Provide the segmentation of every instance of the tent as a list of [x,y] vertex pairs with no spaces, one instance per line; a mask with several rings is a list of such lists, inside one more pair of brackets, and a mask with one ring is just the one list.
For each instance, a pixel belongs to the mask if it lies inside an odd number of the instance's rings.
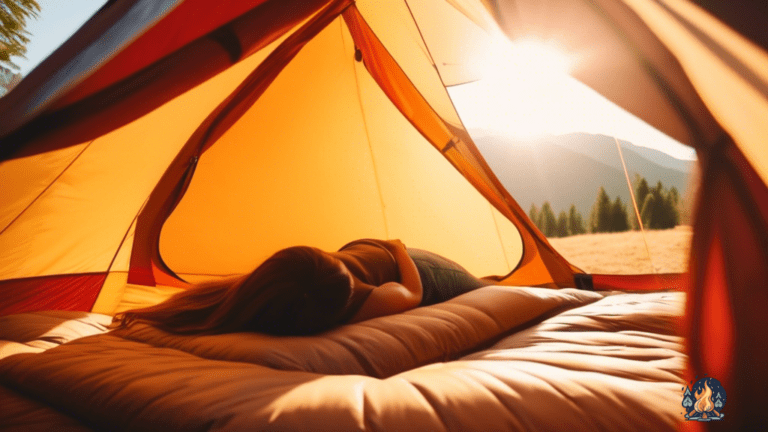
[[[515,1],[424,0],[403,2],[250,0],[225,2],[133,0],[109,3],[0,102],[0,252],[0,315],[47,309],[95,311],[109,314],[203,280],[247,272],[276,249],[301,243],[331,250],[356,237],[401,238],[407,245],[432,250],[454,258],[476,274],[496,274],[500,284],[525,286],[645,289],[671,286],[689,290],[687,331],[694,370],[717,377],[739,403],[730,413],[734,429],[756,411],[765,377],[765,319],[768,237],[768,153],[763,145],[768,132],[768,57],[763,49],[692,4],[673,0]],[[445,89],[474,79],[475,51],[498,25],[512,38],[533,34],[561,40],[569,49],[593,56],[574,75],[667,134],[696,148],[703,170],[689,273],[682,275],[585,275],[556,252],[491,172],[464,128]]]
[[[152,9],[163,24],[137,22],[130,12],[148,8],[145,4],[108,6],[26,80],[27,84],[2,101],[7,109],[4,174],[12,193],[4,196],[2,278],[7,297],[4,313],[43,307],[111,311],[125,284],[184,286],[185,282],[247,272],[276,250],[299,242],[334,250],[350,238],[369,237],[401,238],[413,246],[438,251],[466,264],[474,273],[507,276],[534,285],[572,285],[575,268],[566,263],[539,232],[521,237],[513,221],[526,227],[526,216],[494,178],[462,126],[443,85],[474,79],[457,66],[434,69],[433,64],[457,65],[463,53],[437,43],[427,46],[412,15],[430,16],[435,9],[466,28],[469,36],[484,37],[483,30],[448,3],[427,2],[412,10],[404,3],[387,6],[342,2],[303,4],[300,12],[260,1],[233,11],[221,5],[223,22],[192,24],[187,14],[201,14],[200,7],[187,2],[177,7]],[[105,48],[99,57],[88,47],[117,42],[103,26],[126,29],[125,19],[142,35],[125,47]],[[254,25],[264,34],[251,35]],[[435,150],[413,142],[431,143]]]
[[694,234],[688,274],[687,332],[692,367],[700,375],[722,377],[725,386],[743,402],[734,414],[733,430],[747,427],[749,413],[755,408],[765,376],[764,360],[767,320],[764,311],[768,301],[768,232],[765,227],[768,220],[768,152],[766,148],[768,108],[768,44],[757,22],[765,22],[765,7],[746,2],[726,8],[709,2],[698,2],[723,17],[741,35],[695,4],[682,1],[519,1],[498,3],[494,11],[510,37],[531,36],[556,39],[569,51],[588,59],[577,66],[574,76],[668,135],[696,148],[703,172],[694,224]]

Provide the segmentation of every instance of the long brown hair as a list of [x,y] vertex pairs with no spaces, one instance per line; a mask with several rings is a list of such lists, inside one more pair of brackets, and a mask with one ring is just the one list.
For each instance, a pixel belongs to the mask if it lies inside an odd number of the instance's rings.
[[216,333],[246,331],[254,331],[280,335],[301,335],[321,332],[339,324],[352,297],[352,278],[345,266],[336,258],[315,248],[300,246],[284,249],[274,254],[251,273],[238,279],[205,285],[182,292],[155,306],[128,311],[115,316],[113,327],[125,327],[135,321],[144,321],[173,333]]

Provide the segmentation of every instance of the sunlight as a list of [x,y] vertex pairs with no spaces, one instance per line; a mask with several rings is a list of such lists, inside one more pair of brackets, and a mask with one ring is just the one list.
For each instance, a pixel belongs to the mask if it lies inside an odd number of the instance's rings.
[[494,134],[512,137],[521,145],[543,135],[560,135],[578,132],[606,135],[662,151],[680,159],[695,160],[695,152],[690,148],[679,143],[616,105],[568,74],[580,61],[577,57],[568,54],[554,42],[529,38],[512,42],[500,36],[494,43],[487,59],[480,70],[481,80],[448,89],[464,124],[473,134]]
[[551,133],[553,116],[558,114],[550,108],[559,105],[565,90],[562,83],[575,63],[575,59],[567,55],[553,43],[534,39],[522,39],[513,43],[502,37],[495,39],[480,74],[483,78],[475,83],[452,88],[451,95],[457,99],[460,115],[467,126],[501,133],[510,134],[523,139]]
[[529,81],[538,81],[545,85],[548,80],[569,74],[575,63],[575,59],[568,55],[553,42],[530,38],[520,39],[513,43],[505,38],[495,38],[490,51],[491,57],[488,61],[483,72],[484,79],[489,79],[497,81],[508,81],[510,77],[525,79]]

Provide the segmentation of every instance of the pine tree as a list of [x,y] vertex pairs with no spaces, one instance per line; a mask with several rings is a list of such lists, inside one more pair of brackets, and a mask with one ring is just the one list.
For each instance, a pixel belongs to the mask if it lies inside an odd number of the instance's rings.
[[[636,203],[638,206],[638,211],[641,210],[646,198],[650,192],[650,189],[646,180],[646,179],[638,174],[636,174],[635,179],[635,185],[634,192]],[[639,224],[635,217],[632,218],[633,229],[639,229]]]
[[643,204],[641,214],[641,219],[645,228],[650,229],[664,229],[673,228],[679,223],[680,215],[678,210],[679,196],[677,189],[673,187],[667,192],[660,180],[655,187],[650,190]]
[[578,212],[574,204],[572,204],[569,210],[568,221],[568,229],[571,235],[576,235],[585,233],[585,229],[583,225],[582,215]]
[[668,195],[670,199],[674,204],[676,207],[679,203],[680,199],[679,193],[676,187],[672,186],[669,191]]
[[621,198],[617,196],[615,201],[611,206],[611,210],[609,231],[614,232],[621,232],[629,230],[628,215],[626,207],[621,200]]
[[663,209],[663,223],[662,221],[663,228],[674,228],[679,222],[680,214],[679,216],[678,205],[679,197],[676,188],[672,187],[665,197]]
[[679,222],[679,213],[677,209],[677,203],[679,200],[679,194],[674,186],[668,193],[660,180],[655,187],[650,190],[649,197],[654,198],[650,201],[646,198],[641,216],[644,224],[648,229],[665,229],[674,228]]
[[663,183],[659,180],[654,188],[650,192],[654,199],[653,201],[653,205],[650,211],[649,226],[650,229],[660,229],[666,224],[664,223],[665,217],[665,208],[666,196],[665,198]]
[[596,233],[603,232],[607,232],[609,229],[611,221],[611,204],[610,199],[602,186],[599,189],[598,195],[590,215],[590,232]]
[[539,228],[547,237],[551,237],[555,235],[556,227],[557,222],[554,214],[548,201],[542,205],[541,210],[539,214]]
[[558,216],[556,224],[555,237],[566,237],[570,235],[569,231],[568,222],[568,216],[565,211],[561,211]]
[[653,193],[649,193],[646,197],[644,202],[641,208],[641,219],[645,228],[648,229],[653,229],[652,222],[653,215],[655,204],[655,198]]
[[536,206],[532,203],[528,214],[530,219],[535,224],[541,229],[539,225],[539,211]]
[[25,29],[28,18],[35,18],[40,10],[40,6],[36,0],[0,0],[0,65],[8,66],[12,69],[19,70],[18,66],[9,59],[15,56],[19,56],[23,57],[26,52],[26,45],[29,41],[28,36],[31,34]]

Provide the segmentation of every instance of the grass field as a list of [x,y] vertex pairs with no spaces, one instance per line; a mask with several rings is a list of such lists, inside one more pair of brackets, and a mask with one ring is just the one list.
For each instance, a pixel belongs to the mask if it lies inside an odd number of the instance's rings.
[[[561,238],[549,239],[550,243],[568,260],[588,273],[625,274],[653,273],[641,232],[632,231],[628,232],[614,233],[587,234]],[[669,273],[686,272],[692,232],[689,226],[679,226],[673,229],[645,231],[653,264],[657,273]]]

